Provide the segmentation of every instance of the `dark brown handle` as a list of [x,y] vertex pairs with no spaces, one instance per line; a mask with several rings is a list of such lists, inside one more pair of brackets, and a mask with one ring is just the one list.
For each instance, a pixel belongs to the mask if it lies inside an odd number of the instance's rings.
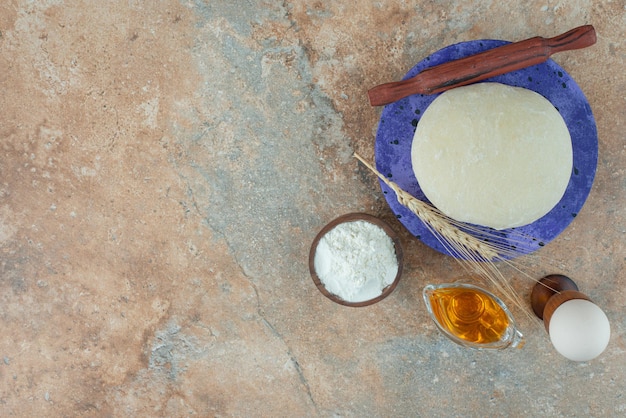
[[545,43],[548,48],[550,48],[550,55],[552,54],[569,50],[581,49],[595,44],[597,39],[594,27],[591,25],[585,25],[573,29],[565,33],[555,37],[547,39],[545,39]]
[[492,77],[524,68],[544,62],[554,53],[587,47],[596,43],[596,35],[593,26],[586,25],[578,27],[558,36],[551,38],[536,37],[494,48],[474,55],[426,69],[414,77],[406,80],[382,84],[373,88],[368,91],[368,96],[372,106],[386,105],[413,94],[433,94],[442,92],[446,90],[480,81]]

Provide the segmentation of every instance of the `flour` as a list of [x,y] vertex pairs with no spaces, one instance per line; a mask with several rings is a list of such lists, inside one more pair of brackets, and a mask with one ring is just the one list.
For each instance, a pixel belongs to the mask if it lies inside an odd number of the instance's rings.
[[314,261],[315,271],[326,289],[347,302],[360,302],[372,299],[380,295],[385,288],[393,283],[398,270],[398,263],[393,242],[383,229],[367,221],[358,220],[340,224],[323,236],[317,246]]

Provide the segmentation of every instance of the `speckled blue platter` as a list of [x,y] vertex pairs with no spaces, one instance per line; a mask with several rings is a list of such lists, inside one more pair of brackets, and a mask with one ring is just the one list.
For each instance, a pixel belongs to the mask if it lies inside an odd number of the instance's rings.
[[[497,232],[500,241],[514,250],[518,255],[531,253],[557,237],[574,219],[582,207],[591,189],[596,171],[598,154],[597,130],[590,106],[580,88],[568,74],[551,59],[544,63],[488,79],[483,82],[495,82],[530,89],[542,95],[550,101],[561,114],[570,132],[573,148],[573,169],[568,186],[562,199],[548,214],[531,224],[517,228]],[[376,137],[375,152],[377,170],[415,197],[428,202],[421,190],[412,170],[411,159],[411,148],[413,136],[421,115],[438,95],[414,95],[388,105],[383,109]],[[452,45],[438,51],[427,57],[410,70],[404,78],[411,78],[426,68],[509,43],[501,40],[477,40]],[[390,207],[402,224],[416,237],[432,248],[449,255],[454,255],[433,235],[419,218],[398,202],[394,192],[381,181],[381,188]],[[482,240],[485,236],[478,235]]]

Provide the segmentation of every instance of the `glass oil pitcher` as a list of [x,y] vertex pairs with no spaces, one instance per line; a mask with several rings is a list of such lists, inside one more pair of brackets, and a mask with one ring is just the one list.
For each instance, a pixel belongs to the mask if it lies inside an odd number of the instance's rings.
[[481,349],[503,349],[509,347],[522,347],[525,339],[516,327],[513,317],[503,302],[493,294],[479,287],[470,284],[456,283],[454,284],[428,285],[423,289],[423,295],[429,314],[442,333],[459,345],[470,348]]

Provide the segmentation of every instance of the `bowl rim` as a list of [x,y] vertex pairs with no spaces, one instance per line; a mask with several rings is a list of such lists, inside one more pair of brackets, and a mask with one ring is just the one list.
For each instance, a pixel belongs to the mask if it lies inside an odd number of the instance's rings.
[[[309,268],[311,277],[318,290],[329,299],[338,304],[351,307],[363,307],[372,305],[384,299],[394,291],[398,284],[402,275],[403,269],[403,251],[399,236],[391,227],[389,224],[376,216],[361,212],[355,212],[342,215],[327,223],[318,233],[315,237],[310,248],[309,255]],[[337,226],[343,223],[353,222],[356,221],[365,221],[382,228],[393,242],[398,264],[398,270],[393,282],[382,290],[380,295],[374,298],[368,300],[357,302],[353,302],[347,301],[332,293],[327,290],[316,272],[314,263],[317,247],[321,238]]]

